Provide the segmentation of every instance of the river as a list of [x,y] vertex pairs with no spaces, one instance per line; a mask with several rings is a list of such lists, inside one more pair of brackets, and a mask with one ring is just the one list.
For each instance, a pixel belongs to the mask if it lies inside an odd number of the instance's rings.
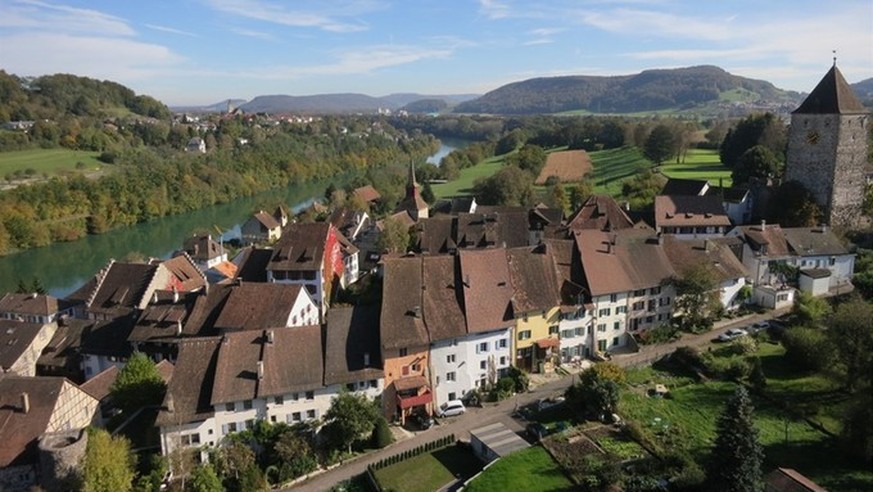
[[453,138],[440,138],[441,145],[438,151],[429,157],[428,157],[426,162],[439,166],[441,159],[456,149],[464,147],[473,142],[468,140]]
[[[197,230],[224,230],[223,238],[239,237],[239,227],[255,211],[262,208],[272,213],[277,203],[289,204],[295,212],[301,210],[323,195],[325,189],[331,182],[342,187],[351,177],[293,185],[283,189],[272,190],[250,197],[184,214],[166,217],[145,223],[113,230],[104,234],[87,236],[77,241],[59,243],[14,254],[0,257],[0,293],[15,291],[20,280],[28,283],[37,278],[51,295],[61,298],[67,296],[82,285],[111,259],[122,260],[133,252],[143,256],[166,259],[175,251],[181,248],[184,240]],[[460,140],[445,139],[437,152],[427,159],[436,159],[437,165],[443,156],[468,142]]]

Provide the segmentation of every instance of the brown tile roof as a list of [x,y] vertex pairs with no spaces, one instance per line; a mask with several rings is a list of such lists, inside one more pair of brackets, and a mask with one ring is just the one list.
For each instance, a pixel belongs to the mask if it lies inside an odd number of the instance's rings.
[[79,386],[81,390],[85,392],[100,402],[109,395],[111,388],[117,378],[120,371],[117,366],[111,366],[96,375]]
[[[29,464],[38,462],[37,438],[46,431],[66,379],[54,377],[21,377],[9,375],[0,375],[0,443],[0,468],[17,465]],[[25,414],[22,410],[21,396],[24,392],[28,394],[30,407],[29,412]]]
[[252,215],[252,217],[267,229],[271,230],[277,228],[281,227],[281,224],[277,221],[275,217],[263,211],[260,211]]
[[793,255],[781,227],[777,224],[765,224],[763,225],[746,225],[737,227],[742,236],[747,244],[753,252],[760,253],[770,257],[785,257]]
[[404,377],[394,381],[394,384],[396,391],[400,392],[429,386],[427,379],[424,376],[418,375]]
[[429,340],[423,319],[421,300],[422,279],[421,262],[420,258],[419,257],[384,259],[383,297],[380,320],[380,338],[383,349],[399,349],[397,348],[428,346]]
[[794,253],[801,256],[836,255],[844,255],[849,253],[845,246],[841,243],[838,237],[829,229],[825,227],[787,228],[782,229],[785,239]]
[[188,292],[196,290],[205,286],[207,282],[203,272],[195,265],[189,256],[183,254],[159,263],[165,268],[177,279],[180,284],[180,291]]
[[764,475],[765,489],[766,492],[826,492],[826,490],[795,470],[788,468],[778,468]]
[[835,64],[834,64],[794,113],[803,114],[859,114],[869,112],[860,101]]
[[233,285],[229,284],[216,284],[209,287],[208,292],[198,292],[195,298],[194,304],[188,318],[183,327],[183,334],[189,336],[197,336],[201,337],[218,335],[218,331],[214,326],[217,319],[232,290]]
[[583,180],[586,174],[592,170],[592,162],[590,157],[586,151],[582,150],[567,150],[563,151],[552,152],[548,154],[546,161],[535,182],[538,185],[544,185],[550,176],[555,176],[559,177],[561,182],[571,182]]
[[204,262],[221,256],[226,252],[220,243],[213,240],[211,235],[202,235],[189,238],[184,242],[184,250],[193,260]]
[[117,308],[125,308],[132,309],[137,307],[147,292],[150,283],[157,269],[157,265],[147,264],[116,262],[113,261],[103,270],[97,274],[97,281],[96,290],[91,292],[87,303],[89,311],[107,313]]
[[127,339],[132,342],[140,342],[155,341],[163,339],[175,339],[184,334],[184,330],[179,334],[179,328],[184,326],[200,294],[196,293],[184,293],[179,295],[179,300],[175,303],[172,296],[165,300],[161,300],[156,303],[152,302],[144,308]]
[[82,376],[79,353],[82,343],[83,333],[86,327],[92,325],[93,321],[82,320],[71,318],[67,318],[60,323],[52,339],[44,349],[37,362],[38,369],[41,373],[45,369],[53,374],[57,373],[68,374],[71,379],[78,382]]
[[584,272],[582,270],[579,253],[573,240],[562,240],[546,239],[538,249],[543,249],[551,258],[554,263],[559,284],[558,290],[562,306],[578,306],[583,300],[586,293]]
[[[383,378],[379,333],[379,305],[360,305],[353,307],[339,307],[328,310],[325,343],[325,366],[324,385],[342,384],[372,379]],[[369,365],[365,365],[365,354],[369,354]]]
[[248,283],[244,282],[239,285],[231,287],[231,292],[214,325],[215,329],[232,331],[239,330],[261,330],[269,328],[286,327],[288,323],[294,303],[305,289],[300,285],[293,285],[278,283]]
[[416,220],[412,217],[408,211],[403,210],[390,215],[384,219],[377,221],[376,225],[379,230],[384,230],[384,220],[391,219],[397,221],[409,228],[413,227],[416,223]]
[[417,226],[419,249],[422,253],[429,253],[433,254],[442,253],[446,253],[457,248],[454,234],[457,218],[451,216],[439,215],[441,216],[427,218],[420,221]]
[[589,230],[576,231],[575,236],[588,289],[592,296],[624,292],[661,285],[666,280],[673,277],[675,273],[662,246],[658,243],[651,230],[643,229],[623,229],[612,232]]
[[118,316],[108,321],[99,321],[87,327],[83,332],[81,353],[86,354],[127,357],[133,352],[128,340],[136,320],[132,315]]
[[294,271],[313,271],[321,269],[325,253],[325,246],[331,225],[327,222],[315,222],[313,223],[298,223],[290,224],[280,240],[275,246],[273,254],[267,268],[269,270]]
[[709,186],[708,180],[700,180],[673,178],[669,178],[660,194],[662,195],[681,196],[696,196],[703,195]]
[[381,194],[371,185],[365,185],[354,190],[353,194],[366,202],[373,202],[381,199]]
[[708,270],[715,280],[720,283],[729,280],[748,276],[747,270],[726,244],[715,240],[682,240],[669,235],[663,237],[664,249],[675,271],[681,276],[697,265],[705,265]]
[[232,279],[236,277],[238,272],[237,266],[233,263],[229,261],[224,261],[214,265],[211,269],[218,273],[225,279]]
[[168,384],[171,379],[175,369],[175,365],[168,360],[164,359],[156,364],[156,368],[159,374],[163,380]]
[[515,314],[541,310],[546,310],[556,307],[560,304],[558,289],[558,281],[554,261],[542,248],[540,254],[529,248],[516,248],[507,250],[508,267],[513,288],[512,306]]
[[461,279],[463,286],[463,297],[468,333],[477,333],[502,328],[514,323],[512,308],[513,287],[508,265],[506,249],[470,250],[459,252]]
[[453,256],[422,256],[423,284],[421,293],[423,316],[428,333],[430,342],[466,336],[466,322],[463,310],[463,294],[457,257]]
[[605,195],[593,195],[586,200],[575,214],[567,221],[567,227],[572,230],[592,229],[599,230],[611,230],[628,228],[632,228],[634,224],[628,216],[611,196]]
[[44,325],[37,323],[31,323],[2,319],[0,319],[0,369],[7,371],[15,364],[32,344],[42,329]]
[[[319,388],[323,385],[324,367],[321,327],[315,325],[300,327],[224,334],[220,345],[212,395],[212,405]],[[261,365],[262,376],[258,376]]]
[[660,195],[655,197],[655,215],[656,227],[711,226],[731,226],[730,220],[725,212],[719,197],[710,195],[701,196],[681,195],[674,196]]
[[48,316],[58,312],[58,300],[53,296],[39,294],[7,293],[0,300],[0,313],[4,312],[20,314],[28,314],[44,316]]
[[214,409],[211,402],[213,385],[218,357],[218,349],[221,342],[221,337],[190,338],[179,342],[177,359],[174,371],[185,377],[170,378],[162,409],[157,418],[156,425],[169,426],[204,420],[214,415]]
[[267,282],[267,267],[274,252],[272,248],[267,248],[247,247],[242,250],[233,261],[238,266],[235,277],[247,282]]

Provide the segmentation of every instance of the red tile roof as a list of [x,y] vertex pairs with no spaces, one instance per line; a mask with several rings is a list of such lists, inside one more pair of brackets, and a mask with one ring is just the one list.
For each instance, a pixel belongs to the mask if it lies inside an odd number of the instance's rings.
[[674,196],[660,195],[655,197],[655,217],[656,227],[687,227],[691,226],[700,227],[712,226],[717,227],[729,227],[731,223],[718,196],[708,195],[701,196],[693,195],[678,195]]
[[0,298],[0,313],[30,314],[34,315],[47,316],[58,313],[58,301],[55,297],[33,293],[7,293]]
[[424,324],[422,302],[421,298],[422,284],[421,259],[416,257],[409,258],[390,258],[384,260],[383,298],[381,310],[380,325],[380,336],[383,349],[394,349],[427,346],[430,341]]
[[513,287],[508,266],[506,249],[467,250],[458,252],[461,270],[461,280],[464,287],[463,294],[468,333],[478,333],[507,327],[514,322],[511,302],[513,295]]
[[267,268],[268,270],[293,271],[313,271],[320,270],[323,264],[326,244],[331,225],[327,222],[315,222],[313,223],[295,223],[289,225],[279,242],[275,245],[273,254]]
[[231,287],[231,292],[218,317],[215,322],[214,327],[219,330],[261,330],[271,328],[286,327],[292,314],[292,310],[296,301],[300,295],[306,295],[305,288],[300,285],[293,285],[278,283],[250,283],[244,282],[239,285]]
[[629,228],[633,227],[634,223],[611,196],[605,195],[594,195],[587,199],[582,205],[568,221],[567,227],[572,230],[592,229],[601,230],[611,230]]
[[381,194],[371,185],[365,185],[354,190],[353,194],[366,202],[373,202],[378,200],[381,198]]
[[667,257],[663,247],[658,242],[652,231],[644,229],[625,229],[612,232],[589,230],[576,231],[575,237],[584,271],[587,286],[592,296],[624,292],[661,285],[666,280],[677,275]]

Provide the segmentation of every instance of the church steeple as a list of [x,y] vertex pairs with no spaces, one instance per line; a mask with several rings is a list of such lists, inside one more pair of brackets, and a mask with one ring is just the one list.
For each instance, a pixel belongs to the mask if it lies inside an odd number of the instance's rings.
[[836,65],[835,59],[834,64],[800,106],[794,113],[799,114],[858,114],[867,113],[867,111],[841,73]]
[[418,188],[419,186],[416,179],[414,163],[410,163],[408,174],[408,179],[406,189],[406,198],[414,197],[418,196]]

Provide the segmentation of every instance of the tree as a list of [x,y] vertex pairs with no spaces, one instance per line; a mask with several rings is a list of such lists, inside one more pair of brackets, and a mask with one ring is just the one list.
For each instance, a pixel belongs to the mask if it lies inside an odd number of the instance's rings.
[[514,151],[523,145],[526,139],[524,132],[520,129],[514,129],[498,140],[495,150],[495,155],[502,155]]
[[374,447],[381,449],[389,445],[394,442],[394,437],[390,429],[387,421],[381,414],[376,421],[371,440]]
[[275,453],[281,462],[280,469],[280,479],[283,481],[289,479],[298,477],[314,470],[317,466],[317,460],[313,449],[309,442],[306,438],[299,434],[297,429],[289,428],[280,435],[274,446]]
[[410,237],[408,227],[400,221],[392,217],[388,217],[383,222],[383,229],[379,238],[379,246],[382,251],[397,253],[404,253],[409,245]]
[[675,311],[682,314],[678,319],[678,323],[681,329],[690,332],[700,332],[711,328],[715,318],[721,308],[715,277],[709,265],[705,263],[700,263],[690,266],[681,271],[681,276],[673,280],[676,291]]
[[780,176],[782,164],[774,153],[769,149],[762,145],[755,145],[742,154],[732,172],[732,179],[735,184],[747,184],[751,178],[771,178]]
[[616,382],[601,375],[600,371],[590,368],[579,374],[579,383],[572,385],[565,393],[566,398],[571,407],[578,409],[585,415],[590,415],[599,417],[604,414],[612,414],[617,405],[619,398],[619,387]]
[[563,185],[559,182],[548,186],[547,191],[547,200],[550,207],[560,209],[564,214],[568,213],[570,205],[569,199]]
[[665,124],[659,124],[653,128],[651,132],[646,139],[644,144],[643,151],[644,156],[655,163],[657,167],[670,157],[676,154],[677,139],[672,129]]
[[767,220],[772,223],[777,223],[783,227],[812,227],[821,223],[822,212],[811,192],[800,183],[796,181],[790,181],[782,184],[773,192],[769,201],[769,209],[767,215]]
[[434,193],[431,185],[429,181],[424,184],[421,194],[422,199],[429,204],[433,204],[436,200],[436,197]]
[[249,482],[251,474],[260,472],[255,460],[255,454],[251,447],[241,441],[230,439],[215,453],[215,460],[216,470],[221,478],[226,489],[238,491],[252,490],[245,485]]
[[821,322],[831,313],[831,307],[825,299],[813,296],[811,293],[804,291],[799,291],[795,297],[792,314],[796,323],[801,325],[810,326],[820,326]]
[[195,467],[191,475],[190,482],[190,490],[193,492],[223,492],[224,488],[213,466],[208,463],[202,463]]
[[506,166],[490,177],[477,179],[473,187],[473,192],[479,204],[490,205],[527,206],[532,202],[533,192],[533,177],[528,173],[515,166]]
[[873,323],[873,305],[857,298],[838,305],[828,323],[829,327],[828,333],[840,348],[836,352],[837,359],[842,363],[846,372],[845,386],[851,392],[855,392],[861,385],[869,385],[871,376],[873,372]]
[[529,144],[525,144],[517,153],[506,158],[506,163],[517,167],[528,172],[534,177],[538,176],[547,159],[547,156],[543,148],[537,145]]
[[129,413],[149,405],[158,405],[162,402],[166,388],[166,384],[161,377],[153,361],[141,352],[135,352],[122,369],[110,389],[110,393],[115,405],[125,413]]
[[111,492],[118,491],[123,492],[131,490],[135,472],[136,457],[131,450],[129,441],[124,436],[112,436],[106,431],[102,429],[88,429],[88,442],[84,460],[83,472],[83,492]]
[[727,403],[723,412],[719,417],[716,424],[716,436],[708,478],[710,483],[710,490],[730,492],[750,492],[763,490],[762,471],[763,449],[758,439],[758,431],[753,422],[753,409],[749,395],[745,387],[740,385]]
[[586,179],[581,182],[575,183],[568,186],[569,199],[571,210],[575,213],[593,193],[593,186],[590,180]]
[[719,148],[720,161],[728,167],[735,167],[743,154],[749,149],[757,145],[762,145],[768,148],[779,160],[783,162],[787,143],[787,134],[785,125],[771,113],[752,115],[740,121],[727,132]]
[[828,335],[823,330],[801,326],[786,329],[781,341],[786,350],[786,358],[802,369],[815,371],[826,368],[833,362],[834,350]]
[[349,453],[353,443],[372,432],[379,414],[377,406],[364,395],[357,393],[343,392],[332,399],[331,406],[325,414],[325,419],[327,423],[322,431],[335,448],[347,448]]

